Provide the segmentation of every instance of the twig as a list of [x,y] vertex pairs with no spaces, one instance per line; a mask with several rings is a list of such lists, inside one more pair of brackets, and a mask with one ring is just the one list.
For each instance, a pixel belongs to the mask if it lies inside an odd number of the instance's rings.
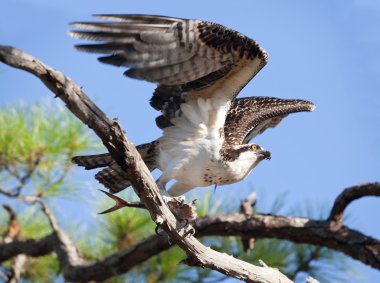
[[[3,204],[4,209],[8,212],[9,216],[8,228],[4,235],[4,243],[10,243],[18,239],[21,231],[21,226],[14,211],[10,206]],[[5,282],[10,283],[17,283],[21,277],[21,273],[23,272],[24,268],[27,258],[25,254],[18,254],[15,259],[9,271],[7,276],[4,275],[6,279]]]
[[18,183],[16,187],[15,187],[9,191],[5,191],[5,190],[0,188],[0,194],[2,194],[8,197],[16,198],[19,197],[22,189],[28,182],[38,166],[41,161],[43,154],[44,149],[40,149],[33,153],[34,157],[29,156],[29,162],[27,170],[24,176],[20,177],[16,170],[10,169],[12,168],[6,165],[5,166],[6,170],[13,176],[17,179],[19,183]]
[[[254,214],[248,220],[243,214],[224,214],[226,215],[210,216],[199,218],[193,223],[197,237],[212,236],[240,236],[244,234],[258,239],[267,238],[274,238],[288,240],[293,242],[323,246],[344,253],[349,256],[375,268],[380,270],[380,242],[361,233],[343,226],[339,230],[331,231],[328,221],[315,221],[310,219],[260,214]],[[148,259],[171,247],[166,238],[154,235],[129,248],[92,263],[88,262],[71,269],[71,281],[101,281],[116,275],[122,274]],[[56,238],[53,234],[39,240],[25,239],[12,243],[0,245],[0,263],[13,257],[20,253],[24,253],[30,256],[42,256],[53,252],[56,244]]]
[[[252,192],[249,196],[242,201],[240,208],[240,212],[247,216],[248,217],[250,217],[254,212],[253,208],[256,203],[256,193]],[[245,235],[244,234],[241,238],[242,245],[244,250],[247,255],[253,250],[255,242],[255,238]]]
[[114,206],[104,211],[99,213],[100,214],[104,214],[109,213],[124,207],[130,207],[137,208],[146,209],[144,205],[142,203],[138,202],[128,202],[118,197],[117,196],[107,192],[108,191],[100,190],[102,192],[112,199],[116,202]]
[[254,207],[256,203],[256,199],[257,197],[255,192],[252,192],[251,194],[242,201],[240,208],[240,212],[248,216],[252,215],[254,211],[253,212],[253,207]]
[[303,272],[307,272],[310,270],[310,266],[311,262],[317,258],[319,253],[321,249],[321,247],[313,247],[313,249],[311,253],[310,253],[308,257],[298,264],[298,266],[292,273],[288,275],[292,280],[296,280],[295,279],[298,273]]
[[8,277],[7,283],[17,283],[21,279],[21,275],[24,270],[27,261],[27,257],[25,254],[21,254],[17,256],[10,270]]
[[[100,137],[114,159],[125,172],[134,189],[144,205],[149,211],[153,220],[164,229],[173,241],[188,254],[188,258],[185,262],[190,265],[209,268],[239,279],[251,282],[291,282],[288,278],[276,270],[255,266],[227,255],[219,253],[204,246],[192,236],[184,237],[188,232],[186,227],[179,229],[180,225],[163,200],[153,179],[146,165],[142,162],[141,157],[134,146],[128,141],[117,121],[110,121],[105,115],[84,93],[79,87],[61,73],[52,69],[33,57],[13,47],[5,46],[0,46],[0,60],[9,65],[29,72],[37,76],[55,95],[63,100],[71,112],[92,129]],[[65,278],[70,281],[70,274],[65,273]]]
[[60,175],[56,179],[49,183],[49,180],[45,180],[44,188],[41,192],[40,191],[41,195],[48,191],[52,188],[60,184],[67,176],[71,169],[73,164],[72,165],[71,158],[73,154],[71,150],[70,152],[67,153],[67,156],[66,161],[63,167],[63,169]]
[[21,227],[16,214],[13,209],[9,206],[5,204],[3,204],[3,208],[8,212],[9,216],[8,226],[3,236],[3,241],[6,243],[10,242],[18,238],[20,234],[21,230]]
[[42,212],[44,213],[48,220],[54,232],[56,232],[60,230],[55,217],[43,200],[41,198],[37,198],[36,201],[37,202],[40,204]]
[[346,189],[339,195],[334,204],[329,216],[328,220],[332,222],[332,229],[339,229],[343,224],[342,218],[344,211],[349,204],[353,201],[366,196],[380,196],[380,183],[366,183],[360,185],[354,186]]
[[55,249],[65,277],[68,277],[77,266],[82,266],[87,263],[80,254],[77,248],[74,243],[68,235],[59,227],[55,217],[43,200],[39,198],[37,201],[40,205],[43,212],[47,217],[56,237],[56,242]]

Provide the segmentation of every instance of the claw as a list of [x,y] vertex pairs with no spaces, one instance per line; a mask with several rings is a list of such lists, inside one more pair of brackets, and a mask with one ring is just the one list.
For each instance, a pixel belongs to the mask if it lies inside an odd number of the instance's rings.
[[160,233],[159,230],[160,228],[158,224],[155,228],[155,231],[156,235],[161,236],[165,236],[165,235]]
[[197,232],[195,231],[194,227],[191,226],[189,230],[185,233],[183,237],[192,236]]
[[174,243],[173,242],[169,236],[168,238],[168,243],[170,246]]
[[183,227],[183,228],[187,226],[189,223],[189,219],[185,219],[185,221],[184,219],[185,223]]

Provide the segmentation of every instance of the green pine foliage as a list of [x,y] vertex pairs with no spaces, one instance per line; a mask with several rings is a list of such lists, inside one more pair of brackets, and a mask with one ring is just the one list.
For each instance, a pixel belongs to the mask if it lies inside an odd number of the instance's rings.
[[[101,148],[100,144],[86,127],[63,107],[44,102],[33,105],[15,104],[0,109],[0,187],[11,194],[30,195],[41,195],[54,210],[62,204],[62,197],[74,194],[85,183],[80,180],[69,180],[73,175],[71,171],[72,167],[70,160],[72,156]],[[203,237],[202,241],[205,245],[255,264],[261,259],[270,266],[278,268],[296,281],[306,274],[310,274],[323,282],[342,282],[342,277],[338,278],[333,276],[337,267],[345,271],[348,267],[345,257],[338,253],[324,248],[307,245],[299,245],[286,241],[271,239],[256,240],[253,251],[246,255],[239,237]],[[154,233],[155,225],[152,221],[148,212],[140,209],[125,208],[109,214],[96,216],[93,224],[77,229],[80,225],[75,219],[65,219],[62,213],[55,214],[60,224],[69,220],[71,224],[70,234],[75,239],[79,249],[87,260],[96,260],[108,256],[117,251],[131,247]],[[182,250],[175,246],[133,268],[129,273],[105,280],[108,282],[220,282],[227,277],[208,269],[192,268],[180,263],[186,256]],[[21,237],[42,237],[52,232],[46,217],[37,205],[16,204],[16,198],[1,196],[0,201],[4,203],[12,202],[21,225]],[[55,253],[42,257],[28,258],[22,282],[52,282],[63,281]],[[240,200],[229,202],[228,207],[210,193],[191,197],[197,199],[197,212],[199,216],[239,211]],[[98,196],[97,200],[99,212],[113,205],[113,201]],[[279,198],[273,201],[272,212],[282,209],[284,204]],[[137,200],[133,191],[122,192],[124,198],[132,201]],[[7,223],[8,215],[0,209],[0,223]],[[0,270],[9,269],[14,260],[9,260]],[[0,224],[0,234],[6,232],[6,225]]]
[[72,114],[59,104],[52,104],[45,101],[34,105],[29,105],[21,103],[7,106],[0,110],[0,181],[3,188],[14,188],[15,194],[20,186],[30,194],[41,193],[54,195],[64,184],[64,180],[72,167],[71,157],[86,150],[99,148],[99,144],[91,133],[80,121],[74,118]]

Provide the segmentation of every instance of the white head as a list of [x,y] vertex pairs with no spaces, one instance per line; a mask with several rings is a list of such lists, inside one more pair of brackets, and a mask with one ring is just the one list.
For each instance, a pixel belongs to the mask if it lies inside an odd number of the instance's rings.
[[239,154],[237,160],[240,164],[246,164],[246,165],[249,169],[248,168],[249,171],[253,169],[259,162],[265,159],[270,159],[271,157],[271,153],[260,146],[256,144],[246,144],[248,145],[243,145],[238,149],[237,150]]
[[265,159],[271,159],[271,153],[263,148],[256,144],[246,144],[236,147],[227,149],[223,153],[223,158],[229,162],[234,169],[236,175],[235,178],[238,179],[243,179],[254,167],[258,165],[258,163]]

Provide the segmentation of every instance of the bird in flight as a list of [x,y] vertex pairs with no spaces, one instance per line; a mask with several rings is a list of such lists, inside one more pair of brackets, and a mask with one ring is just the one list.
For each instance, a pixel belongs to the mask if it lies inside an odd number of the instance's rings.
[[[156,182],[159,188],[170,196],[177,197],[197,187],[232,184],[243,179],[264,159],[270,159],[271,153],[259,145],[249,143],[255,136],[279,124],[282,119],[291,113],[315,110],[314,104],[305,100],[268,97],[256,97],[236,98],[241,89],[264,67],[268,59],[266,51],[255,41],[235,31],[218,24],[205,21],[146,15],[117,14],[113,15],[96,15],[104,22],[77,22],[71,24],[76,30],[69,32],[73,37],[97,42],[93,44],[75,45],[78,50],[106,54],[98,60],[107,64],[129,68],[123,73],[129,77],[156,83],[157,86],[150,101],[152,107],[162,112],[156,119],[156,124],[163,132],[162,136],[152,142],[137,146],[139,153],[150,170],[158,169],[163,173]],[[74,157],[73,162],[88,169],[106,167],[96,174],[95,178],[112,192],[116,193],[128,187],[130,183],[123,171],[108,153],[95,155]],[[171,179],[176,182],[166,191],[166,185]]]

